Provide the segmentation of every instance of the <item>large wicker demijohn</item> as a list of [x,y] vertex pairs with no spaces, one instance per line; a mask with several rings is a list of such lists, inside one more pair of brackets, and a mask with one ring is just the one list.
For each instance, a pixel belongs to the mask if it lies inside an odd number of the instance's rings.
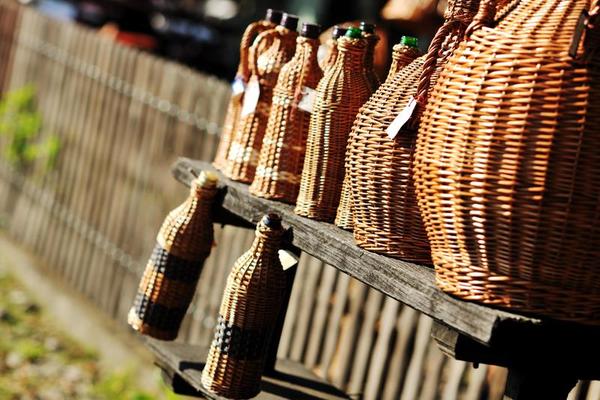
[[457,46],[478,10],[479,0],[450,0],[445,13],[445,22],[438,30],[431,44],[427,55],[420,57],[397,73],[381,87],[362,110],[355,122],[348,146],[347,167],[351,182],[351,193],[354,222],[354,238],[359,246],[371,251],[406,260],[427,264],[431,263],[429,244],[418,209],[412,173],[417,126],[419,121],[419,108],[413,113],[413,117],[402,128],[390,133],[391,125],[413,99],[417,99],[417,104],[426,102],[431,80],[436,80],[437,72]]
[[354,120],[360,108],[368,99],[371,94],[371,88],[365,73],[365,56],[367,48],[367,42],[358,28],[350,28],[344,37],[338,39],[339,52],[335,65],[327,70],[317,87],[314,107],[311,119],[299,194],[295,210],[297,214],[318,220],[333,222],[339,202],[345,170],[344,162],[348,136]]
[[257,227],[255,240],[250,249],[237,260],[229,276],[222,301],[215,334],[202,375],[202,384],[208,390],[220,396],[235,399],[247,399],[258,395],[269,343],[284,299],[286,278],[278,254],[281,238],[284,231],[278,215],[271,214],[264,217]]
[[240,119],[235,131],[223,171],[225,175],[234,180],[249,183],[253,180],[269,116],[273,92],[281,69],[294,55],[297,35],[296,29],[299,17],[284,13],[280,25],[273,29],[261,33],[255,41],[260,42],[264,40],[272,44],[269,47],[251,61],[252,75],[245,91],[243,104],[240,113]]
[[238,122],[243,102],[244,89],[251,75],[250,62],[250,53],[255,58],[267,45],[267,41],[257,42],[254,40],[259,34],[267,30],[275,28],[282,18],[282,12],[272,9],[268,9],[264,20],[251,23],[245,30],[240,43],[240,60],[233,86],[233,92],[228,107],[220,140],[213,163],[217,168],[221,169],[225,164],[232,138],[234,132]]
[[310,120],[309,107],[299,108],[299,101],[304,100],[303,93],[308,96],[307,91],[313,91],[316,87],[323,75],[317,61],[317,53],[319,45],[318,37],[321,29],[319,25],[305,23],[297,40],[297,45],[294,57],[282,69],[273,92],[273,99],[266,133],[264,137],[256,173],[250,188],[251,193],[261,197],[294,203],[298,194]]
[[212,204],[217,191],[217,177],[209,172],[203,172],[191,184],[190,195],[186,201],[168,214],[157,236],[157,243],[142,277],[134,303],[128,315],[128,322],[136,330],[143,334],[162,340],[174,340],[177,336],[182,320],[193,298],[204,261],[210,253],[213,243]]
[[[381,100],[381,93],[387,94],[391,90],[395,89],[393,80],[397,73],[421,55],[417,47],[417,39],[403,36],[401,43],[394,46],[392,56],[392,62],[384,85],[387,85],[385,89],[382,88],[378,95],[377,91],[363,107],[368,110],[378,106],[377,105]],[[350,165],[349,152],[346,153],[346,173],[336,217],[335,224],[340,227],[347,230],[352,230],[354,222],[353,220],[352,205],[353,201],[352,197],[351,184],[349,169]],[[360,112],[357,117],[350,135],[349,144],[352,140],[352,135],[356,133],[356,128],[362,123],[364,123],[363,119],[367,116],[368,112]]]
[[598,18],[598,3],[586,0],[523,0],[498,8],[494,1],[485,1],[468,35],[442,71],[424,113],[417,146],[416,179],[419,203],[430,239],[438,284],[445,291],[464,299],[565,320],[600,325],[600,149],[600,22]]

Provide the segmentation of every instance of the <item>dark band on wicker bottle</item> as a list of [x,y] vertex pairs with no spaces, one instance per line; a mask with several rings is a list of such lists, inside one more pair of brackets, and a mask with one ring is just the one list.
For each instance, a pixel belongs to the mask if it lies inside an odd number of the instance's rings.
[[339,202],[345,170],[344,163],[348,136],[354,120],[360,108],[368,99],[371,94],[371,87],[365,74],[364,63],[367,42],[362,37],[361,31],[356,28],[350,28],[344,37],[338,40],[339,52],[336,64],[327,71],[317,87],[315,104],[311,117],[307,147],[299,194],[295,210],[297,214],[314,219],[333,222]]
[[[337,226],[348,231],[352,231],[354,227],[353,202],[350,173],[350,166],[349,151],[346,154],[346,171],[335,222]],[[392,62],[388,75],[384,84],[387,83],[400,71],[422,54],[417,47],[417,39],[413,37],[409,37],[403,36],[400,43],[395,45],[393,49]],[[351,131],[349,139],[350,144],[353,140],[353,136],[357,131],[358,121],[365,116],[359,113]],[[365,104],[366,109],[372,104],[371,100]]]
[[256,227],[256,237],[250,249],[237,260],[228,278],[221,305],[218,323],[202,375],[202,384],[208,390],[220,396],[235,399],[248,399],[258,394],[268,348],[285,294],[286,280],[278,255],[283,230],[280,217],[274,213],[264,217]]
[[[272,29],[281,21],[282,16],[282,12],[277,10],[268,9],[264,20],[259,21],[249,24],[244,33],[240,45],[240,61],[238,67],[234,84],[241,85],[240,89],[246,85],[250,77],[251,72],[249,63],[250,59],[250,53],[260,53],[264,46],[259,43],[254,42],[255,38],[261,33],[267,30]],[[220,169],[224,167],[231,142],[233,133],[234,133],[239,119],[243,100],[243,91],[233,93],[228,106],[219,144],[215,156],[213,163],[216,167]]]
[[262,146],[258,165],[254,179],[250,187],[250,193],[261,197],[294,203],[297,197],[304,160],[305,151],[310,119],[310,113],[298,107],[298,103],[302,95],[303,91],[314,90],[319,82],[323,75],[317,61],[317,53],[319,45],[318,37],[321,27],[317,25],[305,23],[297,43],[295,55],[282,69],[274,91],[268,125]]
[[375,32],[375,25],[364,21],[360,22],[360,28],[363,33],[363,37],[367,40],[368,44],[367,50],[365,56],[365,71],[373,92],[378,88],[381,82],[374,69],[374,61],[375,49],[380,39],[378,35]]
[[203,263],[210,253],[213,243],[212,206],[217,190],[217,178],[213,173],[202,172],[200,176],[192,182],[190,195],[184,203],[169,213],[158,234],[155,248],[143,274],[133,306],[128,314],[128,322],[136,330],[143,334],[162,340],[174,340],[177,336],[182,321],[195,293],[197,282],[201,272]]
[[337,42],[339,38],[345,35],[347,29],[337,25],[332,28],[332,36],[327,42],[328,51],[327,54],[320,63],[321,69],[325,72],[331,67],[335,64],[337,57],[338,53],[338,49]]
[[[241,110],[239,123],[236,128],[228,154],[227,161],[223,171],[227,176],[234,180],[250,183],[253,179],[258,161],[263,138],[267,127],[274,87],[281,69],[293,56],[295,49],[297,35],[296,28],[298,17],[288,14],[284,14],[280,25],[274,29],[264,32],[256,40],[268,40],[272,45],[253,60],[251,81],[248,86],[254,83],[258,90],[256,103],[246,112],[243,105]],[[247,90],[245,96],[249,96]]]

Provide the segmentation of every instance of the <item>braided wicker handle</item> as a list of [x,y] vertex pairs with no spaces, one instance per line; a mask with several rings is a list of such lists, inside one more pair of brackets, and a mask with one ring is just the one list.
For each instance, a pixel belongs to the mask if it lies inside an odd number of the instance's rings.
[[251,71],[248,61],[249,61],[249,54],[250,50],[254,43],[253,39],[265,29],[265,24],[261,21],[250,23],[246,29],[243,34],[240,46],[240,61],[237,75],[238,74],[246,83],[250,77]]
[[263,53],[258,50],[263,49],[264,51],[272,46],[277,40],[281,40],[281,32],[275,29],[271,29],[263,32],[259,34],[255,40],[253,45],[254,51],[250,52],[250,61],[249,59],[250,74],[258,76],[259,75],[258,64],[259,56]]
[[497,7],[497,0],[482,0],[479,9],[472,22],[467,29],[465,33],[466,36],[470,36],[474,32],[484,27],[489,27],[493,25],[496,13]]

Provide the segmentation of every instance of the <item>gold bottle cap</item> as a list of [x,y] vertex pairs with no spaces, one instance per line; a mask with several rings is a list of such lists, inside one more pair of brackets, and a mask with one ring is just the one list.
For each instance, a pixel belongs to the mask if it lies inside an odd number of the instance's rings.
[[199,187],[206,188],[211,188],[216,187],[216,186],[218,182],[218,177],[214,172],[208,171],[201,171],[197,179],[197,183]]

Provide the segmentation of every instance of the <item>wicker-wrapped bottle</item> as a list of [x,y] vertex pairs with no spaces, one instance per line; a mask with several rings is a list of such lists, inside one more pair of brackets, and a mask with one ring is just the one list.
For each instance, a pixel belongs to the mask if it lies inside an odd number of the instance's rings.
[[157,242],[143,275],[132,307],[128,316],[128,322],[136,330],[143,334],[162,340],[174,340],[177,336],[182,321],[193,298],[204,261],[210,253],[213,243],[212,204],[217,191],[217,176],[204,170],[191,184],[190,195],[186,201],[168,214],[157,236]]
[[228,107],[220,140],[213,163],[214,166],[221,169],[225,164],[232,138],[239,119],[243,101],[244,90],[250,77],[251,72],[249,63],[251,52],[253,57],[266,47],[265,42],[259,43],[254,40],[259,34],[267,30],[275,28],[282,18],[282,12],[277,10],[268,9],[264,19],[250,24],[244,32],[240,45],[240,60],[234,82],[232,86],[233,92]]
[[600,212],[600,6],[598,1],[582,0],[514,1],[508,8],[496,1],[482,0],[480,12],[467,33],[468,38],[448,61],[431,93],[428,105],[422,119],[416,151],[415,178],[419,204],[431,242],[437,282],[443,290],[463,299],[574,322],[600,325]]
[[371,86],[371,91],[375,92],[381,83],[379,78],[376,73],[374,69],[374,61],[375,49],[380,39],[378,35],[375,32],[375,25],[364,21],[360,22],[360,28],[363,33],[363,37],[367,40],[368,44],[367,51],[365,57],[365,67],[366,75]]
[[426,264],[431,264],[429,244],[417,206],[412,173],[416,133],[421,107],[417,108],[401,128],[395,123],[410,114],[410,108],[426,101],[430,82],[435,79],[438,70],[452,53],[462,38],[465,31],[478,10],[479,0],[450,0],[445,15],[446,21],[437,32],[431,44],[427,55],[418,58],[395,75],[382,86],[371,99],[370,103],[361,110],[361,115],[356,120],[348,147],[347,168],[350,176],[355,240],[360,247],[389,256]]
[[261,197],[294,203],[297,198],[304,159],[307,138],[310,120],[310,97],[323,75],[317,61],[317,54],[319,43],[318,37],[321,29],[319,25],[305,23],[297,40],[297,45],[294,57],[282,69],[273,93],[273,99],[268,123],[255,176],[250,188],[251,193]]
[[368,99],[371,94],[371,88],[366,76],[364,64],[367,44],[359,28],[350,28],[344,37],[338,40],[339,53],[335,65],[328,70],[317,86],[315,103],[311,119],[299,194],[295,211],[299,215],[322,221],[333,222],[339,202],[345,170],[344,163],[348,136],[354,120],[360,108]]
[[319,63],[321,69],[325,72],[331,67],[335,64],[337,58],[338,52],[338,48],[337,43],[338,39],[346,34],[347,29],[337,25],[332,28],[331,37],[324,46],[328,49],[326,54],[323,58]]
[[296,45],[298,17],[288,14],[284,14],[280,25],[274,29],[264,32],[257,37],[257,41],[268,40],[272,45],[251,61],[252,75],[246,89],[239,122],[236,128],[223,171],[225,175],[234,180],[249,183],[253,180],[270,112],[273,91],[282,67],[293,57]]
[[278,257],[278,252],[283,232],[280,217],[275,214],[269,214],[263,218],[256,227],[256,237],[250,249],[237,260],[229,276],[222,301],[215,334],[201,378],[203,386],[211,392],[223,397],[235,399],[247,399],[258,395],[268,347],[285,295],[286,280],[284,271]]
[[[394,88],[392,82],[397,73],[422,54],[417,47],[417,39],[413,37],[403,36],[400,43],[393,47],[392,62],[384,85],[387,85],[385,89],[382,88],[382,92],[386,93]],[[351,183],[349,168],[350,167],[349,152],[346,153],[346,173],[336,217],[335,224],[343,229],[351,231],[354,225],[353,218]],[[359,113],[351,131],[349,139],[349,144],[353,139],[353,135],[356,134],[357,128],[365,123],[364,119],[367,117],[367,113]],[[374,108],[380,100],[381,93],[372,96],[363,108]]]

